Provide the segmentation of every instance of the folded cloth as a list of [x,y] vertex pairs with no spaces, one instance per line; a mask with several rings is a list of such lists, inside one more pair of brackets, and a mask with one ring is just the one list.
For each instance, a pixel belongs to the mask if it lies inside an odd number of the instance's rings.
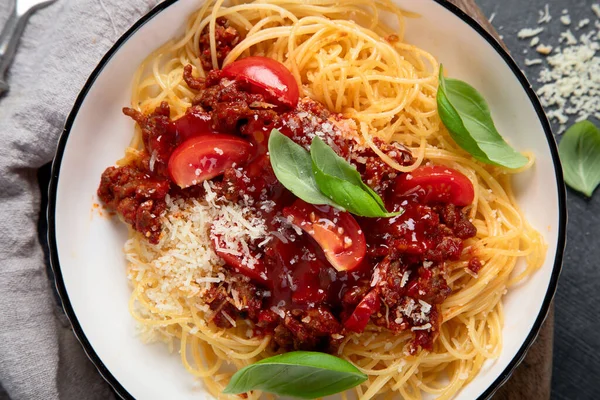
[[[158,0],[58,0],[55,4],[36,12],[29,21],[8,78],[10,92],[0,102],[0,382],[5,392],[0,397],[16,400],[25,399],[109,399],[115,397],[83,352],[61,310],[54,300],[43,260],[43,251],[37,239],[37,221],[40,205],[40,195],[36,180],[36,169],[51,161],[66,118],[81,87],[103,55],[123,32],[156,4]],[[14,0],[2,0],[0,4],[0,24],[4,23],[14,6]]]

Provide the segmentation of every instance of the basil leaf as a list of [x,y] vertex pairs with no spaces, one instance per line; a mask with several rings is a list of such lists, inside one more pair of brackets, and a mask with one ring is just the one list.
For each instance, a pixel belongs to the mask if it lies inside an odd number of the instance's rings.
[[301,146],[275,129],[271,132],[268,144],[269,154],[272,167],[277,178],[283,185],[295,195],[301,199],[311,204],[338,206],[321,193],[315,181],[312,168],[312,162],[310,154]]
[[328,175],[334,176],[347,181],[362,188],[368,192],[370,196],[374,198],[384,211],[385,206],[381,197],[362,181],[360,174],[354,166],[341,157],[317,135],[311,143],[311,157],[321,171]]
[[443,66],[440,66],[439,85],[437,94],[438,114],[455,142],[479,161],[489,164],[501,166],[514,169],[522,167],[528,162],[527,158],[509,146],[496,129],[488,106],[485,100],[477,90],[463,81],[452,79],[445,79],[443,75]]
[[316,181],[321,191],[331,199],[342,206],[349,212],[359,216],[375,218],[378,217],[388,217],[398,215],[389,213],[384,209],[373,199],[369,193],[360,187],[336,177],[324,174],[315,166],[314,172]]
[[310,154],[313,162],[315,162],[324,173],[347,181],[358,186],[364,185],[360,175],[354,166],[341,157],[328,145],[323,141],[320,137],[316,136],[311,143]]
[[388,213],[380,196],[364,183],[355,167],[336,154],[334,150],[318,137],[312,140],[310,153],[312,160],[315,179],[320,190],[327,196],[353,214],[366,217],[386,217],[398,215],[397,213]]
[[366,380],[368,377],[347,361],[324,353],[296,351],[268,358],[246,367],[236,372],[223,392],[225,394],[236,394],[245,393],[252,390],[259,390],[283,396],[291,396],[306,399],[312,399],[338,393],[356,386]]
[[592,123],[588,121],[581,121],[569,128],[564,134],[559,145],[559,153],[563,169],[565,181],[570,187],[582,193],[588,197],[591,197],[595,189],[600,183],[600,130]]

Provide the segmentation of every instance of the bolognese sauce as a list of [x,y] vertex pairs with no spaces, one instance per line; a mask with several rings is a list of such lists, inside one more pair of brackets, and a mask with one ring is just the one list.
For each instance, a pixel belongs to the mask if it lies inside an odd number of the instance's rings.
[[[210,233],[214,250],[226,263],[227,277],[223,282],[214,284],[203,296],[210,308],[209,319],[220,328],[228,328],[239,318],[253,321],[253,336],[272,335],[274,347],[289,350],[294,349],[334,351],[348,333],[363,332],[369,322],[394,333],[413,331],[410,353],[424,349],[431,350],[441,323],[439,306],[449,295],[447,261],[458,261],[463,251],[463,241],[476,235],[476,229],[466,216],[466,209],[473,200],[473,186],[463,174],[445,167],[422,167],[410,173],[399,173],[357,140],[355,123],[307,98],[297,99],[298,88],[287,77],[287,89],[272,88],[259,76],[248,76],[243,66],[234,63],[222,70],[212,70],[203,81],[193,77],[189,66],[183,75],[190,88],[199,92],[184,116],[172,121],[168,104],[164,103],[148,116],[128,108],[123,111],[142,127],[144,148],[136,162],[120,167],[110,167],[103,174],[98,193],[103,202],[152,243],[160,241],[160,215],[165,211],[165,196],[201,197],[205,195],[201,182],[209,182],[220,202],[244,203],[272,234],[267,241],[243,243],[246,249],[242,257],[226,250],[223,236],[214,228]],[[363,218],[326,206],[308,204],[295,196],[278,181],[270,164],[267,143],[272,129],[277,129],[307,150],[315,136],[319,136],[339,155],[355,165],[363,180],[384,200],[387,209],[403,213],[391,218]],[[377,142],[379,149],[401,166],[414,162],[410,151],[401,145]],[[226,25],[218,24],[217,31],[231,46],[237,40]],[[476,273],[480,267],[479,261],[473,258],[468,267]],[[274,61],[264,64],[254,56],[259,66],[268,69]],[[219,44],[225,53],[228,45],[224,42]]]

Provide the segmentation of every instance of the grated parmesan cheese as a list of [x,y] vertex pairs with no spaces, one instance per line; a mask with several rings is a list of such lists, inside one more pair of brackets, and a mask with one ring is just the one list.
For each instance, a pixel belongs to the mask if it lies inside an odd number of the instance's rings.
[[550,54],[553,48],[551,47],[553,46],[549,46],[542,44],[541,44],[536,47],[536,51],[541,54],[546,55]]
[[432,327],[431,323],[427,323],[427,324],[420,326],[416,326],[411,328],[412,331],[425,330],[427,330],[431,328]]
[[[560,33],[559,41],[560,47],[553,44],[541,44],[537,35],[543,31],[542,27],[521,29],[517,35],[519,39],[532,38],[529,43],[539,54],[548,55],[546,67],[540,69],[537,81],[543,85],[536,91],[550,120],[559,125],[558,133],[562,133],[570,122],[580,121],[591,117],[600,118],[600,56],[598,55],[600,34],[600,19],[592,24],[589,18],[584,18],[575,24],[575,30],[585,30],[578,39],[569,28]],[[570,26],[572,22],[567,10],[563,8],[559,26]],[[540,13],[539,23],[548,23],[550,19],[549,9],[547,5]],[[530,66],[545,64],[543,59],[524,59],[525,65]],[[594,4],[591,8],[596,17],[600,18],[600,5]]]
[[585,119],[591,116],[600,117],[600,57],[596,54],[600,47],[595,31],[580,36],[580,42],[576,45],[568,30],[566,48],[556,50],[555,55],[548,57],[549,68],[543,68],[538,77],[538,82],[544,84],[537,92],[543,106],[547,108],[547,114],[550,119],[560,124],[559,133],[565,131],[570,115],[578,121]]
[[[228,253],[241,255],[250,267],[255,260],[251,258],[249,244],[269,239],[264,220],[256,216],[255,210],[245,205],[229,202],[222,198],[218,198],[209,182],[204,182],[205,195],[204,199],[184,199],[165,196],[167,211],[160,217],[163,228],[159,243],[154,245],[136,236],[128,240],[125,245],[125,251],[128,262],[128,277],[132,282],[155,281],[156,285],[144,286],[144,296],[151,305],[160,312],[172,314],[183,314],[183,304],[194,298],[193,306],[204,313],[210,312],[210,308],[202,301],[202,296],[212,285],[224,281],[225,275],[222,269],[225,263],[212,247],[215,236],[219,236],[219,245]],[[158,324],[157,329],[141,332],[148,341],[160,340],[160,334],[165,335]],[[241,308],[241,300],[238,292],[232,289],[231,294],[237,308]],[[237,323],[232,316],[223,312],[223,316],[235,327]],[[138,311],[146,317],[152,318],[143,307],[137,304]]]
[[559,42],[565,42],[566,45],[573,45],[578,43],[577,39],[576,38],[570,30],[561,33],[560,36]]
[[410,271],[406,270],[403,275],[401,280],[400,287],[404,287],[408,281],[410,273]]
[[542,60],[540,59],[525,59],[525,64],[526,66],[530,66],[540,64],[542,64]]
[[530,38],[536,36],[545,30],[544,29],[543,27],[533,29],[531,28],[525,28],[520,30],[517,34],[518,38],[523,39]]
[[589,24],[590,22],[591,21],[587,18],[580,20],[576,28],[578,30],[583,28]]
[[539,15],[538,24],[546,23],[550,22],[552,18],[549,12],[549,6],[547,3],[544,8],[544,9],[539,11]]

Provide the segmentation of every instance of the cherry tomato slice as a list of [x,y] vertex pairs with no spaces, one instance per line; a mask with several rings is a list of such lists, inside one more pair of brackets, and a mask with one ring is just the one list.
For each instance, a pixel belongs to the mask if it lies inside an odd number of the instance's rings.
[[251,267],[242,258],[227,252],[222,251],[219,249],[225,248],[224,243],[221,243],[221,237],[213,237],[213,247],[216,253],[236,272],[248,277],[259,284],[263,284],[272,289],[273,286],[272,281],[268,279],[266,266],[262,260],[254,258]]
[[286,218],[291,218],[292,222],[312,237],[322,249],[327,259],[337,271],[350,271],[358,268],[366,253],[366,243],[364,234],[356,221],[351,214],[339,211],[329,206],[315,206],[298,199],[293,205],[284,209],[283,214]]
[[415,193],[424,203],[447,203],[459,206],[466,206],[473,203],[474,197],[474,187],[470,180],[460,172],[450,168],[442,166],[423,166],[409,173],[402,174],[397,178],[396,183],[395,194],[399,196]]
[[174,121],[178,142],[181,143],[193,137],[209,133],[216,133],[212,128],[211,116],[208,113],[197,110],[193,110]]
[[295,108],[299,99],[299,89],[295,78],[285,66],[277,61],[270,58],[257,56],[253,56],[238,60],[226,66],[222,69],[222,76],[234,79],[238,79],[249,83],[255,93],[264,95],[266,100],[274,104],[290,108]]
[[358,333],[363,332],[367,325],[372,315],[380,310],[381,304],[378,290],[374,289],[369,292],[361,301],[350,316],[344,323],[344,327],[349,330]]
[[171,178],[181,188],[192,186],[222,174],[225,170],[235,164],[242,165],[249,161],[253,153],[253,145],[245,140],[234,136],[221,134],[209,134],[191,138],[179,145],[171,155],[168,165],[168,171]]

